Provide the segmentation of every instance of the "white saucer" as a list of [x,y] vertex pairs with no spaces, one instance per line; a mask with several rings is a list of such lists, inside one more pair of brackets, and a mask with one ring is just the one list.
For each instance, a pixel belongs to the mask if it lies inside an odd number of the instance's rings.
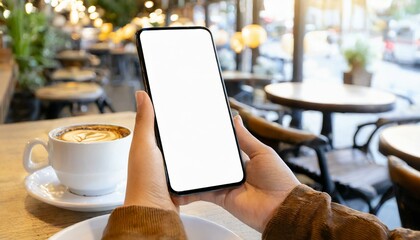
[[[215,239],[222,240],[240,240],[241,238],[237,235],[224,227],[212,222],[197,217],[181,214],[181,219],[184,225],[189,240],[211,240]],[[101,239],[103,231],[108,221],[109,214],[89,219],[78,223],[64,229],[49,238],[49,240],[71,240],[75,239],[84,240],[94,240]]]
[[75,211],[88,212],[94,212],[110,210],[122,205],[124,200],[125,194],[126,182],[121,182],[113,193],[100,196],[88,197],[76,195],[68,191],[67,187],[60,183],[53,169],[49,166],[33,173],[26,177],[25,182],[25,186],[28,193],[33,197],[41,201],[58,207]]

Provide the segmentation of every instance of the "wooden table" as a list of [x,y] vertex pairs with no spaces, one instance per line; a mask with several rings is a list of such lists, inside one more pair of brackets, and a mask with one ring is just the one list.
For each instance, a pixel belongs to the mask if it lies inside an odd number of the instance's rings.
[[405,125],[393,126],[383,130],[380,135],[379,144],[379,151],[386,156],[393,155],[400,158],[405,161],[411,166],[416,169],[420,171],[420,125],[410,124]]
[[268,99],[273,102],[296,109],[320,111],[323,115],[323,121],[321,134],[325,136],[330,140],[331,146],[333,145],[332,138],[333,131],[332,120],[332,113],[336,112],[345,113],[376,113],[389,111],[393,109],[395,105],[396,98],[393,94],[371,88],[353,85],[326,83],[306,83],[287,82],[285,83],[270,84],[264,88]]
[[[45,113],[45,117],[48,119],[58,118],[63,108],[68,106],[71,114],[73,115],[75,108],[83,110],[82,106],[92,103],[95,103],[100,113],[105,113],[105,106],[109,106],[107,102],[105,102],[106,98],[104,89],[96,83],[88,82],[59,82],[59,83],[43,87],[36,90],[35,95],[37,98],[48,104]],[[112,107],[109,108],[113,111]]]
[[[24,187],[24,179],[28,174],[24,169],[22,165],[22,157],[24,147],[27,141],[33,138],[38,137],[46,140],[48,131],[54,128],[61,126],[79,123],[99,122],[124,125],[132,129],[134,125],[135,113],[131,112],[84,116],[42,121],[0,125],[0,239],[46,239],[64,228],[86,219],[109,213],[109,211],[105,212],[93,212],[89,213],[77,212],[66,210],[52,206],[37,200],[29,196]],[[217,206],[206,202],[197,202],[180,208],[186,214],[198,216],[217,223],[226,227],[245,239],[260,239],[261,235],[236,219],[224,210]],[[33,154],[35,159],[44,159],[47,153],[40,149],[35,149]]]

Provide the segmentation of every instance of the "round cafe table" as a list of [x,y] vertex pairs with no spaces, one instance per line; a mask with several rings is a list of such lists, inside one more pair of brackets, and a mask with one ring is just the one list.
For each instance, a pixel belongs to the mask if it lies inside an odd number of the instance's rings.
[[393,94],[372,88],[352,85],[327,83],[289,82],[284,83],[278,83],[267,85],[264,89],[269,100],[275,103],[296,109],[320,111],[323,115],[323,118],[321,134],[325,136],[329,139],[331,146],[333,146],[332,138],[333,130],[332,113],[336,112],[343,113],[378,113],[392,110],[395,106],[396,96]]
[[403,125],[393,126],[385,129],[381,132],[379,140],[379,151],[386,156],[393,155],[405,161],[412,167],[420,171],[420,125],[409,124]]
[[102,87],[95,83],[73,82],[63,82],[43,87],[38,89],[35,93],[36,97],[42,101],[49,103],[48,108],[46,114],[46,119],[53,119],[58,118],[61,111],[67,105],[70,109],[70,111],[73,115],[73,105],[77,105],[81,106],[83,104],[93,103],[93,101],[97,105],[99,112],[104,113],[105,109],[103,108],[110,105],[103,103],[105,98],[105,93]]
[[51,80],[56,81],[71,81],[82,82],[95,80],[96,76],[96,75],[95,71],[87,69],[82,69],[75,67],[73,68],[67,68],[59,69],[55,71],[51,74]]
[[83,50],[66,50],[59,52],[55,57],[63,66],[64,67],[77,67],[92,66],[96,66],[100,64],[100,59],[95,56]]

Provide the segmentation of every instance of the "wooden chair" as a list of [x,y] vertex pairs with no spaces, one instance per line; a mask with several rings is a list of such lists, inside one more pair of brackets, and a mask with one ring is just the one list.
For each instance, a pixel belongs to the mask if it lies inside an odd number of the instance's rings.
[[[373,139],[379,132],[379,131],[385,127],[388,127],[392,125],[398,125],[405,124],[416,123],[420,122],[420,114],[414,115],[408,115],[395,117],[393,116],[387,117],[389,116],[383,116],[372,122],[368,122],[357,126],[357,130],[353,136],[353,144],[351,148],[355,148],[360,150],[364,152],[369,155],[371,155],[369,148]],[[369,133],[368,139],[361,143],[359,143],[358,139],[359,135],[364,129],[370,127],[368,126],[373,126],[374,129]]]
[[389,171],[390,177],[393,183],[398,206],[399,213],[401,221],[403,227],[412,229],[416,230],[420,230],[420,171],[417,170],[411,167],[404,161],[398,158],[393,156],[389,156],[388,161]]
[[280,107],[274,107],[270,108],[266,107],[261,107],[261,108],[249,105],[240,101],[239,101],[232,97],[229,97],[229,103],[231,107],[232,108],[238,110],[245,110],[249,111],[254,114],[270,121],[275,121],[279,123],[282,123],[285,116],[290,114],[278,105],[276,104],[272,104]]
[[[244,109],[238,110],[250,132],[263,142],[276,150],[286,163],[294,172],[303,174],[309,177],[320,185],[320,190],[324,191],[330,194],[334,201],[344,204],[346,203],[344,199],[351,199],[358,198],[367,203],[370,213],[376,214],[384,202],[393,196],[392,188],[392,184],[388,176],[388,171],[386,166],[380,165],[371,160],[365,152],[358,148],[354,148],[341,150],[333,150],[329,151],[329,144],[326,137],[291,128],[286,128],[276,123],[270,122]],[[311,150],[314,154],[308,154],[302,155],[297,153],[301,149]],[[374,206],[372,200],[379,197],[379,202]]]

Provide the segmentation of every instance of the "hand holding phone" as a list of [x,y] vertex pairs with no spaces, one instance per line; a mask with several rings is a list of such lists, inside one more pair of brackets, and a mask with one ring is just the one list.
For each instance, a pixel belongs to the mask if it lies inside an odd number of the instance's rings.
[[150,96],[154,106],[156,122],[156,137],[164,158],[168,184],[171,191],[178,194],[185,194],[222,188],[243,184],[245,177],[240,151],[235,133],[215,48],[210,31],[202,27],[179,27],[177,28],[160,28],[142,29],[136,34],[139,55],[143,79],[146,90]]

